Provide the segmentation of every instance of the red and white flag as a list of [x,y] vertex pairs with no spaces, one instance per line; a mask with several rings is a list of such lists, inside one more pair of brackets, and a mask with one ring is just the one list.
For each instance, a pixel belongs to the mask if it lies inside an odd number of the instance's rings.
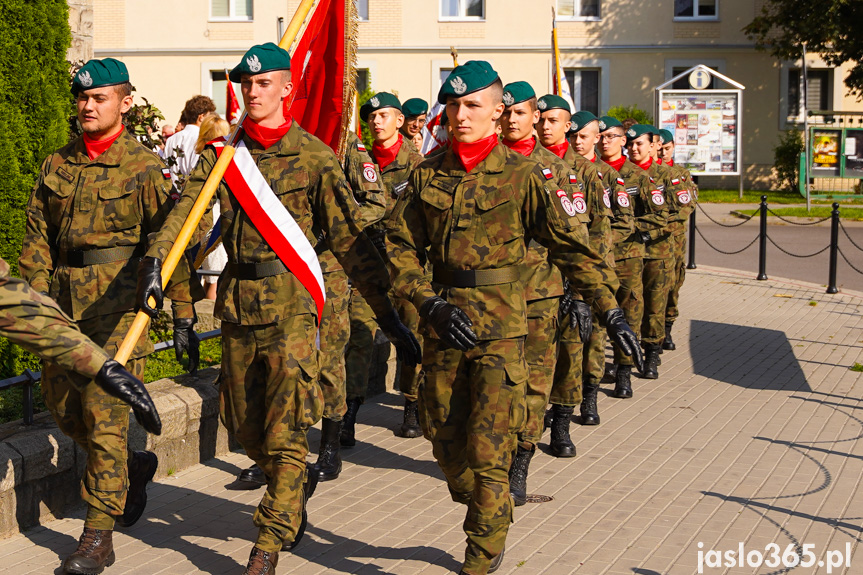
[[429,112],[422,132],[423,140],[420,152],[424,155],[426,155],[446,145],[447,141],[446,128],[440,123],[445,112],[445,107],[439,103],[435,103]]
[[240,106],[234,90],[233,85],[229,77],[229,73],[227,69],[225,69],[225,73],[227,82],[226,93],[226,119],[228,123],[232,125],[239,120],[240,114]]

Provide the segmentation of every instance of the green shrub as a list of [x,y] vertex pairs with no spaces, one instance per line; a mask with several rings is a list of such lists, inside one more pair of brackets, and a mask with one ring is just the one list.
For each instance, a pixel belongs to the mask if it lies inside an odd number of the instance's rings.
[[774,165],[779,188],[784,190],[793,192],[798,190],[799,168],[799,158],[804,150],[804,145],[802,133],[795,129],[780,133],[779,143],[774,149]]
[[[367,150],[371,151],[373,143],[373,139],[371,130],[367,123],[362,119],[360,119],[361,139]],[[371,86],[371,77],[369,74],[369,83],[367,89],[357,94],[357,115],[360,109],[368,100],[372,98],[375,93]]]
[[635,119],[638,123],[652,125],[653,123],[653,118],[648,112],[641,109],[636,105],[629,106],[614,106],[608,110],[607,115],[612,117],[622,122],[623,121],[629,118]]

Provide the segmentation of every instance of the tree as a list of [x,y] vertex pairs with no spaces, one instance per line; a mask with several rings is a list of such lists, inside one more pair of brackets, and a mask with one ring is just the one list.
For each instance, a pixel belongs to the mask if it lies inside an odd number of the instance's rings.
[[638,123],[652,125],[653,123],[653,118],[649,113],[641,109],[636,105],[629,106],[616,106],[612,107],[608,110],[607,115],[621,121],[621,122],[629,118],[635,119]]
[[773,56],[785,60],[796,60],[801,58],[804,44],[807,52],[820,54],[827,64],[837,67],[847,62],[855,63],[844,81],[850,92],[863,101],[863,36],[860,32],[863,21],[863,3],[859,0],[825,0],[818,2],[807,0],[766,0],[760,14],[742,30],[755,42],[758,49],[770,52]]

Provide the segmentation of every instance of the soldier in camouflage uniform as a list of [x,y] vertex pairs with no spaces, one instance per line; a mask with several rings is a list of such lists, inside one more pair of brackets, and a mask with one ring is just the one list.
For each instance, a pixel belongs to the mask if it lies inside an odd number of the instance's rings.
[[[87,62],[74,77],[72,88],[84,134],[49,156],[44,162],[27,208],[26,234],[18,268],[33,289],[54,298],[84,334],[114,355],[134,319],[136,268],[146,248],[147,235],[161,227],[176,198],[167,167],[122,127],[122,116],[132,106],[131,86],[125,65],[111,58]],[[90,378],[70,371],[48,360],[43,369],[42,386],[45,402],[62,431],[74,439],[88,455],[81,492],[88,509],[79,548],[63,562],[67,573],[97,573],[115,560],[110,536],[116,522],[129,527],[140,518],[146,504],[146,486],[155,473],[158,461],[152,452],[127,453],[128,406],[106,392]],[[175,342],[185,341],[191,360],[197,353],[197,338],[193,335],[194,311],[187,281],[170,292],[174,303]],[[137,379],[143,378],[145,358],[154,348],[144,330],[126,366]]]
[[[549,259],[603,315],[612,338],[639,354],[634,334],[626,326],[609,285],[615,275],[588,243],[587,218],[572,205],[579,188],[569,184],[559,188],[538,164],[500,145],[494,128],[504,109],[501,81],[487,62],[470,61],[452,71],[437,97],[445,106],[454,134],[453,147],[419,165],[387,222],[387,244],[394,290],[417,306],[425,339],[422,378],[419,395],[421,425],[447,481],[452,499],[468,506],[464,527],[468,539],[462,574],[483,575],[500,567],[512,511],[508,474],[517,434],[523,424],[525,387],[528,375],[524,352],[527,318],[520,266],[526,256],[526,245],[532,238],[549,248]],[[433,270],[430,278],[419,254],[427,251]]]
[[[576,449],[570,437],[569,428],[574,408],[582,403],[582,383],[583,379],[584,343],[592,333],[591,308],[572,290],[568,290],[561,302],[562,312],[579,317],[579,322],[561,321],[558,357],[554,372],[554,383],[550,399],[552,408],[545,421],[551,428],[550,452],[557,457],[575,457]],[[567,134],[573,124],[568,101],[558,96],[546,95],[539,100],[538,104],[542,113],[537,128],[541,143],[563,160],[570,168],[588,211],[590,243],[610,267],[613,267],[611,230],[610,223],[612,217],[609,193],[604,190],[601,179],[594,165],[574,150],[567,140]],[[583,325],[582,331],[574,327],[578,323]],[[612,287],[616,291],[618,286],[616,279]]]
[[682,189],[679,182],[675,185],[667,167],[662,166],[653,160],[651,153],[655,128],[644,124],[635,124],[627,130],[627,148],[634,163],[648,174],[655,189],[651,191],[651,201],[657,205],[665,205],[668,211],[667,222],[660,235],[645,242],[645,249],[643,279],[644,299],[644,314],[641,327],[641,337],[645,352],[645,369],[642,373],[642,378],[657,379],[660,349],[664,336],[665,309],[668,299],[668,294],[672,280],[673,254],[672,234],[681,204],[676,192]]
[[147,431],[156,435],[161,434],[161,423],[159,415],[146,388],[99,346],[80,332],[72,319],[62,311],[56,302],[30,288],[25,281],[10,277],[8,264],[0,258],[0,335],[30,352],[65,369],[92,380],[106,392],[132,407],[138,419]]
[[[600,139],[600,148],[602,159],[618,172],[622,180],[626,197],[619,196],[618,201],[623,204],[628,203],[632,206],[635,230],[633,234],[614,245],[615,268],[620,284],[617,294],[617,300],[626,313],[627,323],[641,326],[644,312],[644,300],[642,281],[645,243],[661,236],[667,223],[668,214],[664,200],[659,202],[652,199],[656,194],[662,194],[651,183],[647,174],[626,158],[621,152],[626,137],[621,122],[609,116],[604,116],[599,119]],[[614,347],[614,374],[615,382],[614,395],[618,398],[632,398],[631,377],[632,361],[616,347]]]
[[405,138],[417,151],[421,148],[423,136],[422,131],[427,120],[428,104],[425,100],[418,98],[412,98],[405,101],[402,105],[402,111],[405,117],[404,123],[399,130]]
[[[631,205],[622,179],[617,171],[598,157],[596,150],[599,140],[599,118],[587,111],[581,111],[573,115],[570,139],[572,146],[577,153],[595,165],[603,186],[603,202],[609,202],[612,212],[610,230],[614,247],[631,237],[634,230],[634,221]],[[606,333],[598,324],[598,319],[594,314],[591,335],[585,349],[583,367],[583,396],[580,409],[582,425],[598,425],[600,421],[597,405],[597,394],[605,368],[605,349]],[[608,254],[614,266],[614,250]]]
[[[309,291],[278,257],[223,180],[217,190],[222,212],[221,233],[229,262],[219,282],[215,315],[222,320],[221,417],[225,425],[267,476],[267,489],[252,519],[259,530],[245,574],[274,573],[282,546],[295,546],[305,529],[305,504],[313,483],[306,483],[307,430],[323,416],[323,395],[318,382],[319,365],[316,344],[318,309]],[[242,142],[263,179],[302,232],[308,245],[296,245],[301,251],[314,245],[322,233],[327,245],[375,311],[382,328],[406,359],[417,359],[419,345],[400,321],[387,296],[386,268],[370,241],[362,232],[362,217],[337,159],[330,148],[282,114],[282,100],[291,94],[289,53],[272,43],[252,47],[230,74],[231,80],[240,82],[248,116],[243,125]],[[155,239],[147,255],[158,261],[166,255],[217,159],[218,151],[211,146],[203,152],[178,204]],[[146,273],[139,278],[139,302],[162,295],[160,276]]]
[[672,184],[676,186],[675,180],[679,182],[679,187],[675,192],[680,204],[680,209],[672,229],[672,237],[674,256],[673,277],[668,299],[665,318],[665,338],[662,344],[662,350],[672,350],[676,349],[671,333],[674,321],[679,317],[678,303],[679,299],[679,291],[685,279],[686,229],[689,218],[694,208],[694,201],[697,196],[697,187],[689,171],[684,167],[674,163],[674,145],[673,136],[669,130],[659,130],[661,147],[660,156],[662,163],[670,168],[672,177]]

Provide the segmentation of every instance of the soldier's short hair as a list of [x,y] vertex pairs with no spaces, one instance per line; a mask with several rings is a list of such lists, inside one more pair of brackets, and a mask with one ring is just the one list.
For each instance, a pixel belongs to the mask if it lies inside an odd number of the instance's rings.
[[212,99],[203,95],[196,95],[186,102],[181,116],[181,120],[185,125],[195,124],[199,116],[216,112],[216,106]]
[[538,111],[538,105],[537,107],[538,97],[534,96],[525,101],[529,104],[530,109],[532,113]]
[[491,90],[491,94],[493,101],[495,105],[503,103],[503,85],[501,79],[497,78],[489,87]]
[[640,122],[633,118],[628,118],[622,121],[622,123],[624,132],[626,131],[632,126]]
[[119,94],[121,98],[126,97],[131,95],[133,88],[131,82],[126,82],[115,85],[115,91]]

